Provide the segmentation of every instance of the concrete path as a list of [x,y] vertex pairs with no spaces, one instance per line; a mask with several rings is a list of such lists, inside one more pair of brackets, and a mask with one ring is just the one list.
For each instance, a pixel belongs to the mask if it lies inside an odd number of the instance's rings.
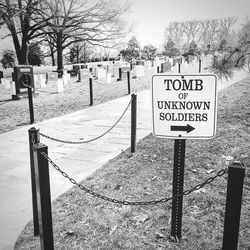
[[[0,169],[1,173],[0,178],[0,198],[1,202],[0,213],[0,250],[6,250],[13,249],[13,245],[18,235],[28,221],[32,219],[31,185],[30,180],[29,152],[28,147],[28,129],[33,126],[28,126],[9,132],[0,135]],[[97,169],[104,165],[107,161],[113,158],[130,146],[130,107],[122,119],[115,128],[103,137],[93,142],[86,144],[77,144],[77,145],[55,142],[42,137],[40,141],[48,146],[48,153],[54,162],[72,177],[79,181],[90,175]],[[106,131],[118,120],[130,101],[130,96],[124,97],[60,117],[34,124],[34,127],[39,128],[41,133],[60,139],[73,141],[86,140],[94,138],[102,134]],[[138,93],[137,98],[137,140],[142,139],[151,132],[151,122],[150,93],[148,90]],[[50,166],[51,195],[53,200],[73,185]],[[234,79],[219,84],[220,90],[246,77],[247,72],[240,72],[235,75]]]

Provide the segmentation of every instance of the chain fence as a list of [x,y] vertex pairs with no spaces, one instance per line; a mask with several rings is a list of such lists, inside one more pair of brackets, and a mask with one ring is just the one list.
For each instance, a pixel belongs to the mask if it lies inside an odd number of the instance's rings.
[[129,107],[131,104],[131,99],[130,101],[120,117],[119,118],[107,131],[100,135],[96,137],[89,140],[81,141],[68,141],[60,139],[55,138],[51,136],[47,135],[44,134],[39,131],[39,134],[43,137],[48,139],[51,140],[61,143],[74,144],[82,144],[92,142],[99,139],[107,134],[113,129],[115,128],[115,127],[120,121],[123,117],[127,111]]
[[138,206],[151,205],[155,205],[161,203],[165,203],[169,201],[178,197],[188,195],[195,191],[196,191],[202,188],[206,185],[211,183],[212,182],[217,178],[223,176],[226,172],[227,174],[227,167],[217,172],[214,176],[210,177],[203,182],[187,190],[180,194],[174,196],[162,198],[157,200],[141,201],[134,201],[120,200],[113,198],[111,198],[91,190],[88,188],[80,184],[74,179],[72,178],[65,172],[56,164],[55,164],[47,154],[43,152],[44,153],[41,153],[46,160],[54,167],[54,169],[61,173],[62,176],[69,180],[72,184],[77,186],[78,187],[86,193],[94,197],[116,204],[127,205]]
[[[64,91],[61,93],[66,93],[74,90],[79,88],[83,86],[90,81],[88,80],[86,81],[82,83],[82,82],[78,85],[77,86]],[[56,94],[59,92],[52,92],[39,89],[36,89],[37,92],[45,93],[52,94]]]

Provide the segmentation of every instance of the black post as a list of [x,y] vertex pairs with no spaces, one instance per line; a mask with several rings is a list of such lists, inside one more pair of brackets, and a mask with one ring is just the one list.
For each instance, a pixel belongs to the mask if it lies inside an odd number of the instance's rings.
[[135,152],[136,140],[136,126],[137,110],[137,96],[136,94],[132,94],[131,97],[131,153],[133,153]]
[[130,71],[127,71],[127,75],[128,89],[128,94],[132,93],[131,92],[130,85]]
[[163,73],[163,63],[161,63],[161,73]]
[[78,78],[77,82],[81,82],[81,69],[79,69],[78,72]]
[[181,71],[181,63],[178,63],[178,73],[182,72]]
[[157,73],[160,73],[160,68],[161,67],[157,66]]
[[199,57],[199,73],[201,73],[201,59]]
[[92,78],[89,78],[89,84],[90,98],[90,106],[94,105],[93,104],[93,89]]
[[171,228],[171,236],[175,238],[176,239],[180,239],[181,237],[182,219],[182,212],[183,196],[179,194],[183,194],[184,177],[185,155],[185,148],[186,140],[180,139],[175,139],[174,144],[174,158],[173,179],[173,183],[172,196],[174,197],[172,201],[172,207]]
[[119,79],[118,77],[117,81],[121,81],[122,79],[122,68],[119,68]]
[[34,157],[34,162],[36,179],[37,195],[38,214],[39,222],[39,228],[41,248],[43,250],[54,250],[53,237],[52,217],[51,208],[51,203],[50,186],[49,173],[48,162],[46,158],[41,154],[44,153],[47,155],[48,151],[48,147],[43,144],[39,143],[34,145],[33,149]]
[[242,194],[244,179],[245,173],[245,169],[243,165],[239,162],[234,162],[231,167],[229,165],[228,177],[227,192],[226,203],[225,218],[224,222],[223,245],[222,249],[225,250],[229,249],[232,250],[237,250],[238,239],[240,219],[241,212]]
[[39,132],[40,131],[33,127],[28,130],[29,138],[29,142],[30,160],[30,164],[31,178],[32,196],[32,200],[33,216],[33,220],[34,236],[40,235],[39,234],[38,214],[38,213],[36,189],[35,173],[34,166],[33,146],[33,145],[39,143],[40,141]]
[[33,104],[32,91],[32,87],[28,87],[28,96],[29,104],[30,120],[30,124],[33,124],[34,122],[34,115]]

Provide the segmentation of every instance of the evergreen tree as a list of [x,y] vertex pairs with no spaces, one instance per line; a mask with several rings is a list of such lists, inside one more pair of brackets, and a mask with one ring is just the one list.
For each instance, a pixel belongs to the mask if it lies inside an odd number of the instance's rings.
[[163,54],[167,56],[172,58],[173,57],[179,56],[180,54],[180,53],[179,49],[176,48],[174,43],[170,37],[165,45],[164,43],[164,50]]
[[11,50],[5,50],[3,53],[1,61],[2,65],[4,69],[13,67],[13,66],[15,62],[15,52]]

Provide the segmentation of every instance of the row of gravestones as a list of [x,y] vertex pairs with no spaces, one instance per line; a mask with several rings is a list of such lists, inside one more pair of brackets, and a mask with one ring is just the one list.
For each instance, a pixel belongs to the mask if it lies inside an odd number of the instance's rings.
[[[127,77],[127,71],[131,71],[130,66],[126,63],[115,63],[117,64],[112,64],[100,65],[102,64],[96,65],[86,65],[86,68],[82,69],[78,68],[78,75],[79,73],[78,79],[79,81],[83,79],[87,75],[91,74],[94,78],[94,79],[98,79],[103,80],[108,83],[111,82],[112,77],[113,78],[118,79],[122,78],[123,79]],[[145,74],[145,69],[144,65],[135,65],[132,71],[132,73],[135,78],[139,77],[143,77]]]

